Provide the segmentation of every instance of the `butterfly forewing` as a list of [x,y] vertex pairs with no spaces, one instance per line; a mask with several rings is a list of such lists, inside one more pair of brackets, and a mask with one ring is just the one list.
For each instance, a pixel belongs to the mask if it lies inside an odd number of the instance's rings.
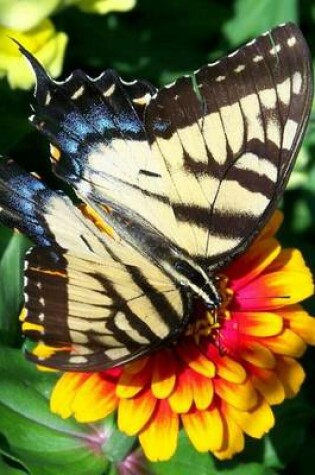
[[198,90],[194,93],[191,78],[182,78],[153,97],[146,111],[146,128],[155,154],[161,155],[173,180],[170,197],[176,217],[187,240],[187,249],[191,255],[213,268],[222,267],[246,246],[270,216],[289,176],[305,128],[311,105],[312,91],[312,77],[307,45],[297,27],[291,24],[279,27],[251,42],[218,62],[205,66],[194,74]]

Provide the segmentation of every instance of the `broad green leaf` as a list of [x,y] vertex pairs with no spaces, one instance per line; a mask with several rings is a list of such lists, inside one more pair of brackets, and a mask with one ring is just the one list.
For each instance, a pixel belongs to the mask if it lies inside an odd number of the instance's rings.
[[100,424],[106,434],[106,442],[103,447],[103,450],[106,457],[110,462],[119,462],[123,460],[128,454],[132,448],[135,444],[136,438],[128,436],[120,432],[117,427],[116,421],[113,415],[106,418],[102,424]]
[[28,469],[34,475],[48,475],[59,474],[63,470],[69,475],[78,475],[82,474],[101,475],[108,465],[102,450],[104,442],[104,432],[88,424],[79,424],[72,420],[63,420],[49,411],[48,394],[56,379],[56,375],[40,372],[31,364],[25,361],[20,351],[6,348],[0,348],[0,432],[6,439],[11,451]]
[[0,456],[0,474],[3,475],[24,475],[28,472],[26,472],[21,469],[16,468],[10,465],[6,462],[4,458]]
[[290,21],[297,22],[297,0],[261,0],[257,1],[247,0],[236,0],[235,5],[235,14],[234,18],[227,22],[224,26],[223,30],[233,47],[243,42],[252,37],[254,37],[271,28],[281,23]]

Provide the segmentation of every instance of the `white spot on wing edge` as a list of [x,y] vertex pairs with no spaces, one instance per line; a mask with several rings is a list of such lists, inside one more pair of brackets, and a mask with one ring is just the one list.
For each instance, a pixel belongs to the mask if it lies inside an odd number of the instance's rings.
[[298,124],[297,122],[291,119],[288,119],[285,125],[283,135],[283,142],[282,147],[287,150],[290,150],[291,148],[297,132]]
[[112,95],[114,92],[116,88],[116,84],[114,82],[109,88],[105,90],[102,94],[104,97],[108,97]]
[[253,58],[253,62],[257,63],[263,60],[263,56],[259,55],[257,55]]
[[48,106],[50,104],[52,96],[51,98],[51,94],[49,90],[46,95],[45,102],[45,106]]
[[82,355],[72,355],[69,357],[69,361],[70,363],[79,364],[83,364],[88,362],[88,358]]
[[246,66],[243,64],[241,64],[237,66],[234,70],[235,73],[239,73],[243,71],[244,70]]
[[297,41],[295,36],[290,37],[287,41],[287,45],[290,47],[293,47],[296,43]]
[[235,56],[239,53],[239,49],[238,49],[233,52],[229,54],[228,55],[229,58],[231,58]]
[[83,93],[85,88],[84,87],[83,85],[79,88],[72,94],[71,99],[74,100],[75,100],[82,96]]
[[302,77],[301,73],[297,71],[297,72],[294,73],[292,77],[292,89],[294,94],[298,94],[301,92],[302,84]]
[[270,52],[271,55],[275,55],[280,52],[281,48],[281,45],[280,44],[276,44],[273,48],[271,48],[269,52]]

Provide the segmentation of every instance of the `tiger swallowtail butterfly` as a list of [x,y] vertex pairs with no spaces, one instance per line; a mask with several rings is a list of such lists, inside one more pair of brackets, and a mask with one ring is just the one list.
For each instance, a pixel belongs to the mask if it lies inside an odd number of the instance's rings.
[[112,70],[107,70],[94,80],[78,69],[64,82],[53,81],[34,57],[20,45],[20,50],[28,60],[36,76],[32,122],[52,143],[51,161],[54,173],[72,187],[85,206],[77,207],[64,192],[52,190],[39,178],[24,171],[12,160],[2,159],[0,166],[0,221],[28,235],[35,245],[26,255],[25,278],[25,336],[59,349],[43,360],[31,352],[26,355],[33,361],[57,369],[75,371],[94,371],[125,363],[175,341],[184,331],[191,318],[194,299],[198,298],[209,309],[216,309],[222,301],[215,277],[229,262],[245,250],[272,214],[289,178],[307,124],[312,102],[312,73],[308,48],[299,29],[294,24],[285,24],[266,33],[225,57],[158,90],[146,81],[125,82]]

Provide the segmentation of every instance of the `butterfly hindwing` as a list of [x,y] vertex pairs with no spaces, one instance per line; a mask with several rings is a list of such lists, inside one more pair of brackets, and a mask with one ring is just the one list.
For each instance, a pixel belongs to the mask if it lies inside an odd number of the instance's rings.
[[27,255],[25,275],[25,300],[26,317],[23,326],[24,334],[28,337],[58,349],[43,359],[38,354],[28,353],[29,359],[42,364],[64,370],[92,371],[114,366],[134,359],[153,350],[178,336],[184,324],[183,315],[187,321],[188,311],[185,300],[175,287],[173,282],[162,273],[147,264],[145,270],[106,260],[91,261],[68,253],[61,255],[57,264],[51,257],[49,249],[35,248]]
[[24,293],[25,307],[23,330],[27,337],[64,350],[45,356],[30,353],[28,357],[36,362],[61,369],[90,371],[128,361],[161,345],[163,341],[174,339],[187,323],[189,302],[170,278],[150,261],[127,244],[115,239],[115,235],[102,232],[62,193],[50,189],[39,178],[24,171],[13,160],[0,160],[0,188],[1,198],[0,221],[23,232],[37,245],[26,256]]

